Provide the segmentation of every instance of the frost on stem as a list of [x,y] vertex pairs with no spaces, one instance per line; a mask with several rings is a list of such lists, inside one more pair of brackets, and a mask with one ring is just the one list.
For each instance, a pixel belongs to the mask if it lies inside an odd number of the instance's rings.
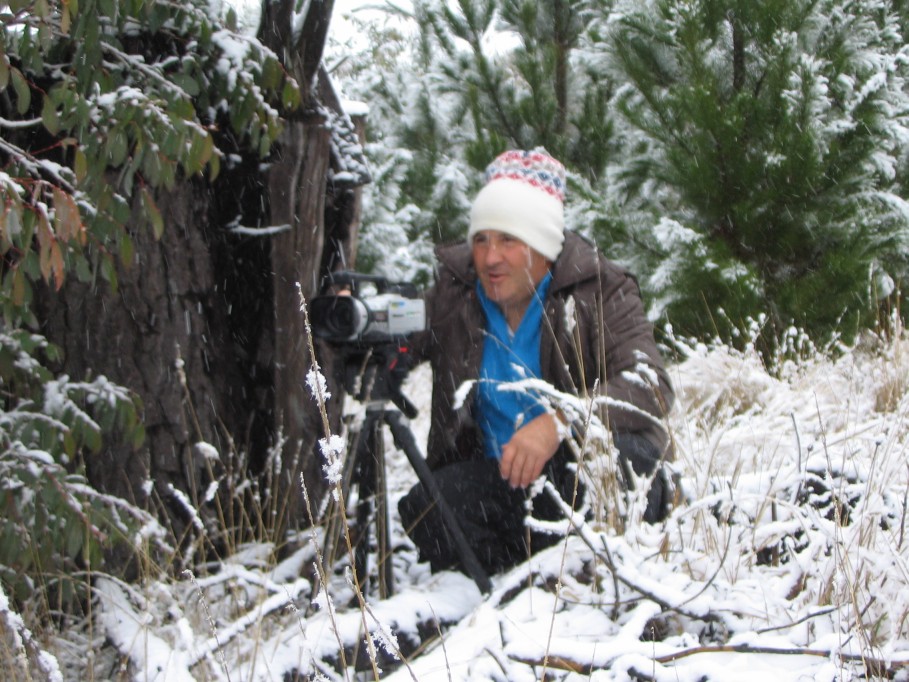
[[319,440],[319,446],[325,461],[323,468],[328,481],[334,488],[333,495],[338,502],[338,492],[342,478],[343,472],[343,459],[342,455],[346,445],[345,441],[341,436],[335,435],[331,435],[327,438],[323,438]]
[[321,404],[331,398],[331,393],[328,389],[327,381],[317,367],[312,367],[307,374],[306,383],[314,399]]

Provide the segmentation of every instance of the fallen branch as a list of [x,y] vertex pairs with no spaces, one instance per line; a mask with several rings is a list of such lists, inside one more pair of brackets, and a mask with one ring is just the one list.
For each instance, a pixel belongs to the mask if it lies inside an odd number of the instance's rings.
[[868,676],[872,678],[892,678],[899,671],[909,668],[909,660],[895,661],[888,661],[863,654],[848,654],[828,650],[814,649],[784,648],[741,645],[719,645],[717,646],[705,646],[688,649],[653,659],[659,663],[668,663],[689,656],[705,653],[733,653],[787,655],[795,656],[800,655],[836,659],[842,663],[862,663]]
[[[595,669],[608,669],[605,667],[597,667],[590,663],[579,662],[565,657],[549,654],[545,660],[545,666],[548,668],[571,672],[583,675],[590,675]],[[519,656],[509,655],[509,659],[515,662],[530,666],[537,667],[543,666],[544,662],[543,658],[528,658]]]
[[[664,664],[671,663],[684,658],[700,654],[730,653],[764,655],[799,656],[809,656],[837,660],[842,663],[861,663],[869,677],[880,679],[892,679],[898,672],[909,668],[909,660],[889,661],[860,654],[848,654],[820,649],[783,648],[744,645],[719,645],[715,646],[701,646],[682,650],[652,659],[655,663]],[[546,658],[530,658],[511,655],[509,659],[523,664],[536,667],[545,665],[550,668],[586,675],[590,675],[597,670],[608,670],[610,666],[575,660],[569,657],[549,654]]]

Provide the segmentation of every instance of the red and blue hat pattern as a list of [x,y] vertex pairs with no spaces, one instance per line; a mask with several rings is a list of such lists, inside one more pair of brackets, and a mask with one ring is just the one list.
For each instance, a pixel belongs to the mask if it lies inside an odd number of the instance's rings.
[[536,151],[511,150],[500,154],[486,169],[485,178],[487,183],[504,178],[522,181],[542,190],[564,203],[565,183],[565,168],[561,163],[544,152]]

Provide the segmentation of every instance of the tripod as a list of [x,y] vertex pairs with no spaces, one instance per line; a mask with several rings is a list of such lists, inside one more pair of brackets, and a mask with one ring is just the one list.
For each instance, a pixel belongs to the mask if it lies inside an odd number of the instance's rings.
[[[325,537],[322,556],[325,566],[334,566],[343,547],[348,550],[359,590],[366,592],[369,587],[369,554],[374,544],[376,558],[376,585],[380,599],[394,594],[394,586],[384,431],[388,427],[396,446],[403,451],[421,483],[437,507],[456,545],[464,567],[484,595],[492,590],[489,578],[477,559],[453,513],[441,493],[405,419],[416,417],[418,410],[399,389],[409,367],[401,360],[408,350],[396,343],[384,347],[374,348],[366,353],[349,353],[345,363],[346,377],[345,385],[350,389],[359,386],[359,391],[348,391],[366,399],[365,413],[360,429],[351,432],[345,457],[340,499],[331,498],[326,514]],[[348,523],[347,511],[354,488],[357,492],[355,512]]]

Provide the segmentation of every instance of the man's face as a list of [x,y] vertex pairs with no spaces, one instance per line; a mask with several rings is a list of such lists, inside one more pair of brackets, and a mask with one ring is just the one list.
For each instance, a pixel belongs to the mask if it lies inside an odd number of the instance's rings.
[[474,234],[472,241],[472,255],[475,268],[486,295],[503,309],[510,323],[513,315],[519,321],[533,297],[536,287],[548,271],[549,263],[544,257],[519,239],[501,232],[490,230],[485,230]]

